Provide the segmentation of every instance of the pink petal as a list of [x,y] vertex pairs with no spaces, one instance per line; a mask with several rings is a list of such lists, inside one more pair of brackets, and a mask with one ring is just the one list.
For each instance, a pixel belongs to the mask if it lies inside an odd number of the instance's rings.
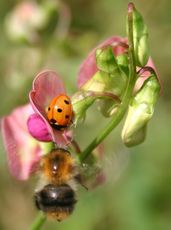
[[69,142],[65,136],[62,131],[60,131],[53,129],[52,128],[49,123],[47,119],[46,110],[51,100],[56,96],[61,94],[65,94],[65,91],[63,83],[59,77],[55,72],[50,70],[46,70],[38,74],[35,79],[33,83],[33,89],[30,93],[29,96],[30,102],[36,114],[37,114],[41,117],[45,124],[47,129],[47,132],[52,136],[52,140],[60,147],[67,146],[65,145]]
[[48,131],[46,123],[44,121],[40,115],[33,113],[35,114],[30,115],[27,122],[28,130],[31,135],[35,138],[40,141],[47,142],[48,142],[52,141],[52,137]]
[[53,139],[56,144],[57,142],[58,147],[60,148],[64,148],[71,143],[70,142],[70,141],[67,137],[64,132],[56,130],[53,130]]
[[[136,91],[141,88],[141,87],[146,79],[150,76],[150,72],[146,71],[137,79],[136,83],[135,88],[134,90]],[[160,85],[161,85],[161,82],[155,66],[153,61],[151,57],[150,57],[146,65],[146,66],[151,67],[154,69],[157,75]],[[137,71],[141,69],[139,68],[138,66]]]
[[99,45],[90,52],[88,56],[83,62],[81,65],[78,76],[78,80],[77,83],[78,87],[80,87],[88,80],[97,72],[96,62],[95,53],[97,48],[103,48],[108,45],[112,45],[114,53],[116,56],[121,54],[127,49],[117,44],[120,43],[124,43],[125,45],[127,44],[127,40],[126,38],[122,38],[117,36],[114,36],[106,40]]
[[50,70],[47,70],[42,72],[37,75],[33,82],[33,88],[29,95],[30,97],[30,101],[36,113],[39,112],[45,117],[46,117],[46,109],[52,99],[56,96],[61,94],[65,94],[65,91],[63,83],[59,77],[55,72]]
[[38,162],[40,158],[41,152],[40,148],[37,142],[32,138],[28,132],[27,127],[27,121],[28,117],[33,111],[30,104],[21,107],[19,107],[13,111],[11,115],[2,118],[1,125],[2,136],[7,154],[8,163],[9,169],[12,175],[18,179],[23,180],[27,180],[30,175]]

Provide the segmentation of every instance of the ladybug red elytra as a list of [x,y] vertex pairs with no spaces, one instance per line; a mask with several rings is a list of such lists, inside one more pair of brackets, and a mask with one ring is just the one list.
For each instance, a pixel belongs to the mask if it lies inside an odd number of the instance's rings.
[[52,127],[58,130],[60,130],[64,129],[69,126],[72,122],[73,116],[73,111],[71,102],[70,98],[66,95],[60,95],[52,99],[49,105],[47,113],[47,117]]

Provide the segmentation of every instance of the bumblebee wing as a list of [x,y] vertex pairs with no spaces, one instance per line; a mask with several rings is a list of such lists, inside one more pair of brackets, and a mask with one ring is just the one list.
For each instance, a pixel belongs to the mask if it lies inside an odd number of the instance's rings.
[[82,175],[81,174],[77,174],[74,178],[76,181],[78,183],[87,190],[88,190],[88,187],[84,184],[84,180]]

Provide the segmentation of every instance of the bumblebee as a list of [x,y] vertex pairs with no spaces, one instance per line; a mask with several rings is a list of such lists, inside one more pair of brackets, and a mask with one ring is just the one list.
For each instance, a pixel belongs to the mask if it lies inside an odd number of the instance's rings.
[[68,151],[64,149],[60,148],[53,150],[48,154],[42,157],[40,164],[40,180],[38,186],[35,191],[34,199],[37,208],[45,213],[49,217],[61,221],[69,216],[73,212],[76,202],[77,202],[76,197],[76,192],[77,182],[81,183],[80,175],[78,171],[78,168],[76,164],[74,159]]

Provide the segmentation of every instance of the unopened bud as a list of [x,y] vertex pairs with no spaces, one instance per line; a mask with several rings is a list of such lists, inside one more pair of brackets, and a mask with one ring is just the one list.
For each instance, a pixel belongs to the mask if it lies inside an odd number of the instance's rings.
[[[115,57],[111,46],[108,46],[102,49],[97,49],[96,54],[96,60],[97,66],[99,70],[95,75],[82,86],[83,91],[90,91],[104,93],[110,93],[117,96],[117,97],[121,99],[123,93],[126,87],[127,83],[127,79],[128,79],[125,73],[120,66],[119,66]],[[108,117],[109,116],[113,115],[113,112],[118,104],[116,100],[116,102],[112,99],[104,97],[99,101],[98,106],[99,110],[101,111],[103,115]]]
[[142,16],[136,9],[132,3],[130,3],[129,8],[130,6],[130,11],[132,11],[133,17],[133,36],[134,48],[136,63],[138,66],[142,67],[146,65],[149,58],[149,53],[148,36],[148,32],[146,24],[145,24]]
[[118,65],[115,57],[113,53],[113,50],[111,46],[108,46],[102,49],[97,49],[96,52],[96,62],[98,69],[105,72],[109,74],[121,74],[121,71]]
[[151,75],[144,83],[140,90],[137,93],[130,103],[127,116],[122,132],[122,139],[126,146],[133,146],[139,144],[144,141],[146,132],[146,127],[148,122],[151,118],[153,114],[154,110],[154,107],[159,96],[160,89],[160,85],[156,76],[155,75]]

